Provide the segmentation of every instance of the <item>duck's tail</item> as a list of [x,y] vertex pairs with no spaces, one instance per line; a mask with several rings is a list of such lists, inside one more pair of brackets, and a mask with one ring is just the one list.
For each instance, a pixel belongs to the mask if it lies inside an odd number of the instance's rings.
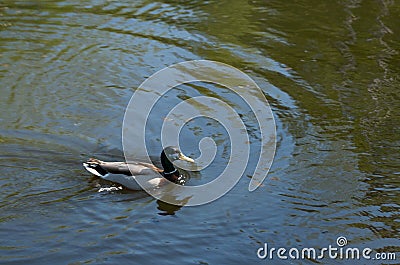
[[83,165],[87,171],[99,177],[106,177],[109,172],[101,166],[102,161],[97,159],[91,158],[88,161],[83,163]]

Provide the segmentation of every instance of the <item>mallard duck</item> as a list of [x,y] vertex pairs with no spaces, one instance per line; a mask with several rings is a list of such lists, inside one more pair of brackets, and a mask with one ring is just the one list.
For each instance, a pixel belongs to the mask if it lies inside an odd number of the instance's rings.
[[177,147],[169,146],[164,149],[161,154],[161,162],[163,169],[158,168],[152,164],[140,162],[105,162],[97,159],[91,158],[86,162],[83,165],[87,171],[103,179],[118,183],[132,190],[142,190],[143,188],[137,183],[136,179],[142,177],[146,179],[144,186],[144,188],[156,188],[169,182],[169,181],[178,184],[183,184],[184,182],[183,178],[178,170],[174,166],[172,162],[179,160],[194,162],[194,160],[184,155]]

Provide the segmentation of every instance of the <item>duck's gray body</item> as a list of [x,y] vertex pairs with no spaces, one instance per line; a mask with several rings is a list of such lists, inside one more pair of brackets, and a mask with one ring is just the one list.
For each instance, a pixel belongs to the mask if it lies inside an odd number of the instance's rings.
[[[191,162],[195,162],[192,159],[185,156],[175,147],[166,147],[161,154],[161,161],[164,168],[167,172],[158,168],[152,164],[139,162],[106,162],[92,158],[83,164],[86,170],[93,174],[106,180],[118,183],[132,190],[139,190],[151,188],[155,188],[168,183],[171,181],[180,184],[179,180],[180,176],[179,171],[175,169],[171,161],[179,160],[183,160]],[[137,181],[139,177],[143,187],[140,186]]]
[[[103,179],[118,183],[124,186],[129,189],[134,190],[141,190],[144,188],[156,188],[164,184],[168,183],[168,180],[164,178],[161,174],[163,170],[157,168],[151,164],[136,162],[129,163],[121,162],[106,162],[93,158],[82,164],[89,172]],[[137,182],[137,178],[141,178],[146,181],[144,183],[145,187],[142,188]]]

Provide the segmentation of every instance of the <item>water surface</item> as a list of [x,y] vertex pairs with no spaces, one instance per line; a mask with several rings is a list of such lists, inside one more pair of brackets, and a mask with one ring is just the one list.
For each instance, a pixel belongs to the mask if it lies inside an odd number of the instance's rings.
[[[0,208],[0,264],[115,264],[123,262],[133,264],[261,264],[272,262],[258,259],[255,251],[266,242],[273,247],[325,247],[336,242],[337,236],[346,236],[351,247],[370,247],[376,252],[399,252],[400,99],[398,91],[400,84],[400,5],[393,1],[158,1],[76,1],[72,0],[46,1],[4,1],[0,1],[0,76],[1,80],[0,147]],[[106,159],[122,159],[121,130],[125,107],[136,88],[151,74],[171,64],[194,59],[208,59],[227,63],[249,74],[261,87],[274,112],[278,137],[276,156],[268,178],[259,189],[251,193],[247,190],[249,179],[245,177],[227,195],[212,203],[197,207],[175,207],[153,199],[145,193],[124,190],[116,192],[98,192],[99,188],[113,185],[90,176],[80,164],[90,156]],[[205,183],[222,171],[229,158],[229,140],[220,125],[204,119],[189,123],[184,132],[183,146],[187,155],[198,156],[197,140],[212,135],[219,147],[216,162],[207,171],[191,176],[192,183]],[[148,136],[150,155],[157,156],[160,151],[158,130],[164,111],[180,100],[195,95],[215,95],[235,102],[234,97],[218,87],[197,83],[177,88],[169,93],[169,100],[160,103],[160,111],[153,114]],[[257,146],[257,126],[247,108],[239,105],[238,110],[252,135],[252,148]],[[324,260],[323,264],[354,264],[358,261]],[[313,260],[291,260],[292,264],[314,264]],[[399,263],[374,261],[378,264]],[[274,259],[273,264],[284,263]]]

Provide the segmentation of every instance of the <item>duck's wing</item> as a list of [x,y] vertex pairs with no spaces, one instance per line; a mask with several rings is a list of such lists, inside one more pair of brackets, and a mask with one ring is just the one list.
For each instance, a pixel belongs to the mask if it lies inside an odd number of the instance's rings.
[[153,165],[148,163],[132,162],[127,163],[125,162],[106,162],[96,159],[91,158],[87,162],[83,163],[84,166],[88,171],[97,176],[102,177],[110,173],[113,174],[121,174],[131,176],[149,175],[149,173],[162,172],[162,171]]

